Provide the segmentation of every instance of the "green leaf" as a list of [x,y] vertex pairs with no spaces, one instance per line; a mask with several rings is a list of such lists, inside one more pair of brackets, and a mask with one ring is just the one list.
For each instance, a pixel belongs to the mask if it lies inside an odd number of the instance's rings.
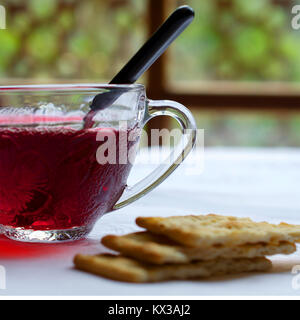
[[7,66],[14,56],[18,51],[20,47],[20,40],[18,36],[8,29],[4,30],[0,30],[0,65],[3,66]]
[[59,47],[58,35],[53,28],[49,27],[45,27],[40,29],[37,29],[29,36],[26,49],[33,58],[45,63],[50,62],[55,58],[58,53],[58,45]]
[[27,0],[28,2],[29,9],[37,18],[44,19],[49,17],[55,14],[58,3],[57,0]]

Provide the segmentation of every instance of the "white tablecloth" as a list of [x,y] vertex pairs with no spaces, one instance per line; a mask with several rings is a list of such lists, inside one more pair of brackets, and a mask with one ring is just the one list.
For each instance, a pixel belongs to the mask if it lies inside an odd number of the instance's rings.
[[[298,253],[288,257],[280,256],[273,257],[274,269],[271,273],[233,276],[201,281],[175,281],[164,283],[140,285],[115,282],[74,270],[71,262],[75,253],[100,253],[108,251],[99,243],[102,236],[109,234],[122,234],[138,230],[134,223],[136,216],[159,216],[216,213],[225,215],[248,216],[258,221],[265,220],[276,223],[283,221],[300,224],[300,150],[282,149],[206,149],[204,170],[202,174],[191,175],[188,168],[191,164],[187,163],[181,167],[166,181],[152,193],[132,205],[117,212],[105,216],[100,220],[87,240],[71,244],[55,245],[28,245],[0,239],[0,265],[5,267],[7,275],[6,290],[0,290],[0,295],[34,295],[127,296],[171,296],[276,295],[299,295],[300,291],[293,289],[292,282],[295,277],[291,272],[293,266],[300,265],[300,257]],[[129,181],[134,181],[154,166],[137,164]]]

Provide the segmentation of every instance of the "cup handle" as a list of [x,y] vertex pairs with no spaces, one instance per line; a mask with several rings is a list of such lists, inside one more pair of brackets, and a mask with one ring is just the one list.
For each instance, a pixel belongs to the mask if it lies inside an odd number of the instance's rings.
[[125,190],[119,202],[114,206],[113,210],[118,210],[134,202],[147,194],[159,185],[174,172],[179,165],[185,160],[196,144],[197,132],[197,128],[195,120],[191,112],[184,106],[176,102],[167,100],[163,101],[154,101],[148,99],[146,103],[147,106],[143,125],[145,125],[152,119],[159,116],[169,116],[175,119],[180,125],[182,132],[181,140],[177,147],[173,150],[167,160],[163,163],[154,171],[145,178],[133,186],[132,187],[128,186]]

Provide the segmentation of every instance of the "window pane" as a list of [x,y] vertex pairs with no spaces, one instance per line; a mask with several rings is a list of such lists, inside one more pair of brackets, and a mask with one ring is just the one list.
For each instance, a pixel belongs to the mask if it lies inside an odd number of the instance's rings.
[[55,0],[3,0],[0,4],[5,6],[8,18],[7,29],[0,31],[0,78],[47,78],[76,79],[109,80],[121,66],[136,50],[144,40],[146,29],[144,22],[146,2],[138,0]]
[[[300,147],[300,112],[281,112],[263,111],[259,112],[243,111],[225,111],[221,112],[217,111],[193,109],[192,111],[197,123],[197,127],[205,130],[205,147],[214,147],[263,147]],[[178,124],[172,120],[171,129],[177,128]]]
[[213,80],[236,81],[300,81],[300,31],[293,31],[291,25],[292,16],[291,7],[297,1],[287,0],[193,0],[178,1],[174,0],[174,5],[190,4],[196,11],[197,17],[195,21],[183,36],[179,38],[173,48],[168,69],[170,80],[175,81]]
[[277,113],[257,112],[253,113],[235,112],[227,112],[223,113],[213,112],[199,112],[195,111],[194,114],[197,120],[198,126],[205,129],[206,146],[231,146],[254,147],[300,147],[300,113]]

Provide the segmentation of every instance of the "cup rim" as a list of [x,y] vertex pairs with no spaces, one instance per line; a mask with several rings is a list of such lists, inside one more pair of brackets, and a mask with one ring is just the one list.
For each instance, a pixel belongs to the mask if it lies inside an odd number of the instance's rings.
[[107,89],[112,90],[123,89],[129,92],[133,92],[138,91],[145,90],[145,86],[142,84],[112,84],[86,83],[82,84],[78,83],[79,84],[54,84],[32,85],[18,85],[4,86],[0,86],[0,93],[23,92],[34,92],[45,91],[49,92],[66,91],[86,91],[84,92],[96,91],[100,89]]

